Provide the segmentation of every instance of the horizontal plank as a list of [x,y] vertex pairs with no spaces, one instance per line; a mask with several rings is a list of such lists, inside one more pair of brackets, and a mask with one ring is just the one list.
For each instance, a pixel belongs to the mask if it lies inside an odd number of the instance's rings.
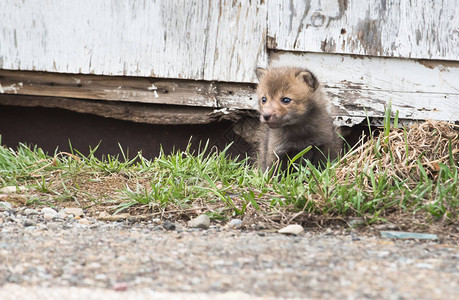
[[0,70],[0,94],[11,94],[73,98],[118,101],[194,106],[221,108],[254,109],[257,103],[254,95],[255,85],[244,83],[227,83],[187,80],[177,80],[137,77],[122,77],[90,75],[80,75],[38,72],[29,72]]
[[72,1],[50,0],[2,0],[0,11],[1,28],[0,33],[0,69],[40,71],[81,74],[94,74],[116,76],[131,76],[177,78],[201,80],[217,80],[235,82],[253,82],[255,75],[253,71],[258,64],[266,63],[266,4],[262,1],[228,0],[217,1],[181,0],[177,1],[163,0],[140,1],[134,0],[86,0]]
[[421,1],[395,1],[327,0],[317,1],[313,0],[297,1],[269,0],[268,5],[268,47],[272,49],[291,51],[320,52],[377,56],[450,60],[459,61],[459,15],[459,0]]
[[325,88],[334,107],[334,114],[337,118],[339,124],[348,125],[352,125],[360,120],[363,120],[366,116],[371,117],[384,117],[385,110],[391,102],[393,112],[399,111],[399,118],[410,120],[423,120],[430,119],[454,122],[459,120],[459,94],[443,94],[427,93],[379,91],[348,89]]
[[416,60],[393,58],[387,58],[347,55],[312,53],[295,53],[278,51],[271,53],[270,58],[272,66],[283,65],[304,66],[312,70],[318,75],[325,86],[335,88],[347,88],[377,90],[384,90],[402,92],[439,93],[459,93],[459,62],[427,60]]
[[230,120],[235,122],[239,120],[243,117],[254,115],[253,111],[224,109],[216,109],[204,107],[195,107],[172,105],[165,105],[110,101],[87,100],[56,97],[43,97],[5,94],[0,94],[0,106],[3,105],[27,107],[34,107],[57,108],[64,109],[81,113],[86,113],[104,117],[140,123],[170,125],[202,124],[206,124],[223,120]]
[[[334,114],[338,124],[348,126],[361,122],[366,116],[379,118],[384,116],[384,109],[391,100],[394,111],[399,110],[401,119],[416,120],[431,119],[451,121],[459,121],[459,81],[459,68],[458,63],[441,61],[406,60],[391,58],[363,57],[313,53],[293,53],[273,51],[270,56],[272,66],[289,65],[302,66],[310,69],[317,75],[331,99],[334,106]],[[0,70],[0,94],[30,95],[45,97],[56,97],[99,100],[107,102],[118,101],[132,103],[158,104],[198,107],[204,107],[227,110],[256,110],[255,84],[162,79],[135,77],[115,77],[92,75],[77,75],[39,72],[27,72]]]
[[335,114],[346,125],[345,117],[351,124],[367,115],[371,117],[383,117],[385,108],[391,100],[394,111],[399,110],[400,118],[416,120],[430,119],[452,121],[459,121],[459,62],[402,60],[403,59],[354,56],[349,55],[310,53],[293,53],[278,51],[270,53],[271,65],[276,66],[294,65],[308,68],[316,74],[329,96],[335,108]]

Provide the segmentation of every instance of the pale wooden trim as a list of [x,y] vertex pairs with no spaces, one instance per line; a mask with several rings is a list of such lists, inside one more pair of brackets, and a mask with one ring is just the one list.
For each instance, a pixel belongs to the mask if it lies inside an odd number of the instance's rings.
[[119,101],[148,103],[153,104],[165,104],[222,108],[252,109],[256,108],[256,99],[254,95],[255,85],[242,83],[227,83],[185,80],[177,80],[137,77],[118,77],[90,75],[79,75],[39,72],[31,72],[0,70],[0,93],[11,94],[44,96]]

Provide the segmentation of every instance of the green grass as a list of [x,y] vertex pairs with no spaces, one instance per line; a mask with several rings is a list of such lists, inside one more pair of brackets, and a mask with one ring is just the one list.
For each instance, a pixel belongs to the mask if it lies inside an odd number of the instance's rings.
[[[440,163],[437,176],[431,177],[418,159],[420,177],[410,176],[399,178],[388,174],[387,168],[377,161],[354,170],[346,170],[347,161],[329,162],[323,169],[317,169],[309,163],[297,164],[301,158],[297,156],[293,159],[291,171],[285,174],[272,171],[263,174],[249,163],[248,159],[229,158],[227,151],[230,146],[220,152],[205,145],[194,154],[189,148],[169,154],[162,153],[154,160],[145,159],[140,152],[131,159],[121,147],[121,157],[105,156],[99,159],[95,155],[97,147],[85,156],[76,150],[66,153],[45,154],[42,149],[21,144],[16,150],[0,146],[0,186],[25,186],[32,187],[26,192],[27,204],[59,206],[62,201],[72,201],[84,207],[107,205],[116,213],[134,208],[144,211],[176,214],[178,218],[186,213],[205,212],[214,219],[226,219],[236,216],[245,216],[248,212],[271,217],[276,214],[294,214],[301,211],[320,217],[334,218],[363,217],[367,223],[382,221],[394,214],[410,216],[417,215],[425,216],[429,220],[441,220],[454,223],[458,221],[459,194],[458,181],[458,167],[451,151],[446,163]],[[374,141],[371,151],[377,157],[382,157],[388,150],[387,140],[390,131],[386,128],[379,137],[370,136]]]

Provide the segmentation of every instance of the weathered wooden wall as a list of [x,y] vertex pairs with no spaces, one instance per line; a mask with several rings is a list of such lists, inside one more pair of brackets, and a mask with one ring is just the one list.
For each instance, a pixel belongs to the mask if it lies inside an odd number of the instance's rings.
[[[174,110],[164,106],[156,113],[142,114],[140,108],[132,109],[132,120],[144,120],[150,115],[155,122],[188,122],[195,111],[197,123],[213,121],[216,114],[239,109],[255,109],[254,85],[256,81],[254,70],[257,66],[278,65],[304,66],[317,74],[331,98],[338,123],[350,125],[361,122],[365,116],[382,117],[389,100],[404,119],[431,119],[459,121],[459,5],[459,0],[394,1],[378,0],[268,0],[222,0],[218,1],[196,0],[96,0],[69,1],[65,0],[0,0],[0,94],[35,96],[34,105],[84,111],[85,102],[75,100],[73,105],[69,99],[90,99],[104,101],[113,118],[122,115],[122,108],[114,102],[185,106]],[[19,97],[16,105],[31,105],[30,97]],[[102,106],[89,103],[85,109],[94,114]],[[13,98],[0,96],[0,103],[12,104]],[[169,117],[179,112],[184,119],[176,121]],[[182,109],[193,106],[188,115]],[[61,97],[59,102],[49,97]],[[168,115],[161,121],[160,114]]]
[[279,50],[336,53],[411,58],[459,60],[459,0],[426,0],[414,1],[402,0],[398,1],[374,0],[320,0],[298,1],[270,0],[268,4],[268,32],[269,48]]
[[90,74],[136,76],[213,80],[240,82],[252,82],[256,79],[253,70],[259,64],[266,63],[267,55],[265,46],[266,30],[266,6],[263,1],[227,0],[218,1],[180,0],[143,0],[81,0],[77,1],[59,0],[0,0],[0,69],[39,71]]

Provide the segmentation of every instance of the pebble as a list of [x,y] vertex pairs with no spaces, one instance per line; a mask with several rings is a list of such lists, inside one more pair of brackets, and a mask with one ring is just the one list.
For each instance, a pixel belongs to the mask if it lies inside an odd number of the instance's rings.
[[118,282],[114,284],[113,289],[116,291],[126,291],[128,287],[127,283],[125,282]]
[[107,221],[117,221],[129,218],[131,215],[128,213],[123,213],[114,215],[110,215],[108,212],[104,211],[102,212],[100,212],[98,217],[97,218],[98,220]]
[[226,225],[230,228],[240,228],[242,225],[242,220],[238,219],[233,219]]
[[58,222],[48,222],[47,224],[47,228],[52,229],[57,229],[62,226],[62,224]]
[[172,222],[168,220],[167,220],[163,223],[162,227],[163,225],[164,229],[169,230],[175,230],[176,228],[176,227],[175,223]]
[[192,219],[188,222],[188,226],[191,228],[195,228],[208,229],[210,225],[210,219],[207,215],[203,214],[204,215],[199,215],[199,216],[193,219]]
[[45,207],[41,209],[41,213],[44,214],[49,214],[56,215],[58,214],[57,211],[52,208],[49,207]]
[[99,281],[103,281],[107,280],[107,275],[103,274],[96,274],[94,278],[94,279]]
[[82,218],[78,220],[78,223],[84,225],[90,225],[90,224],[89,220],[85,218]]
[[27,216],[35,215],[39,215],[37,214],[39,213],[37,209],[34,209],[29,208],[25,209],[23,213]]
[[394,224],[390,223],[385,223],[383,224],[376,225],[373,227],[377,230],[391,230],[399,228]]
[[45,213],[43,214],[43,218],[45,221],[49,221],[54,220],[52,219],[56,216],[51,213]]
[[60,218],[65,219],[68,217],[67,212],[66,214],[65,209],[61,209],[58,213],[58,216],[59,214]]
[[348,223],[351,227],[355,227],[358,226],[363,225],[365,224],[365,220],[364,219],[360,217],[355,217],[357,218],[351,218],[348,222]]
[[85,214],[84,213],[83,209],[76,207],[67,207],[69,208],[64,208],[64,212],[67,214],[71,214],[75,216],[76,217],[81,217]]
[[24,220],[23,225],[26,227],[33,226],[37,225],[35,224],[37,223],[29,219],[25,219],[27,220]]
[[295,224],[293,225],[289,225],[279,230],[278,233],[285,234],[290,234],[297,235],[303,232],[304,230],[302,226],[300,225]]
[[21,186],[17,187],[15,186],[7,186],[0,189],[0,193],[4,193],[8,194],[12,193],[16,193],[18,190],[21,191],[25,190],[25,187]]

